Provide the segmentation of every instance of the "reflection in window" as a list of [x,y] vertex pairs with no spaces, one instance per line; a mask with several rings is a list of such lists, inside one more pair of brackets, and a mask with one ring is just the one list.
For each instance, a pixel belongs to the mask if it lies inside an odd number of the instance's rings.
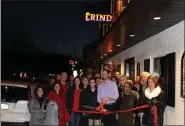
[[129,64],[126,64],[126,76],[129,76]]
[[135,62],[134,58],[130,58],[130,59],[125,60],[125,77],[126,75],[129,79],[134,81],[134,78],[135,74],[134,76],[135,70]]

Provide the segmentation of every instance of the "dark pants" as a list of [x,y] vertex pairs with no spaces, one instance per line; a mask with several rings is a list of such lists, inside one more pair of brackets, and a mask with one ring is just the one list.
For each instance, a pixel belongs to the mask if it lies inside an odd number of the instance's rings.
[[80,122],[79,126],[88,126],[88,116],[84,116],[82,114],[80,118]]
[[[116,114],[117,113],[111,113],[113,114],[103,115],[102,116],[102,121],[104,125],[105,126],[116,126],[117,125]],[[104,105],[104,108],[109,111],[115,111],[116,109],[116,104],[111,104],[109,105]]]
[[75,112],[71,112],[71,118],[69,124],[69,126],[79,126],[80,118],[80,113]]

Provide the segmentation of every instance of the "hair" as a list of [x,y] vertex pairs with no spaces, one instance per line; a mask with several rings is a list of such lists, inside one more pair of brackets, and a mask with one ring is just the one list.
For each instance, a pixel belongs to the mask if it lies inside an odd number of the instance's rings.
[[125,82],[128,82],[133,85],[133,81],[132,80],[128,80]]
[[101,78],[100,77],[96,77],[95,80],[100,79],[101,81]]
[[[96,83],[96,78],[92,78],[89,80],[89,84],[91,80],[94,80],[95,82],[95,86],[93,87],[97,88]],[[89,85],[89,90],[91,90],[91,87]]]
[[159,81],[159,76],[160,78],[159,73],[155,72],[150,75],[154,77],[156,77]]
[[54,91],[54,87],[58,84],[60,85],[60,82],[56,81],[53,85],[53,89]]
[[145,76],[148,77],[151,75],[147,72],[145,71],[141,73],[141,76]]
[[62,74],[58,73],[57,72],[56,77],[59,75],[60,75]]
[[88,81],[90,82],[91,80],[95,80],[96,82],[96,78],[92,78]]
[[44,87],[41,85],[39,85],[35,88],[34,93],[35,98],[38,98],[38,96],[37,92],[40,87],[43,91],[43,95],[42,96],[43,98],[46,97],[46,93]]
[[77,78],[78,80],[79,78],[80,82],[79,88],[82,89],[82,78],[81,80],[80,76],[76,76],[73,81],[73,85],[75,88],[75,82]]
[[103,72],[106,71],[108,75],[110,72],[110,71],[105,69],[101,72]]
[[130,88],[131,90],[133,86],[132,83],[131,83],[128,81],[124,83],[125,84],[123,85],[128,84]]
[[123,78],[127,80],[128,80],[128,77],[126,76],[121,76],[120,80],[122,78]]
[[83,75],[82,80],[87,79],[88,80],[90,79],[86,76],[84,76]]
[[64,73],[66,73],[68,76],[68,73],[66,72],[62,72],[61,75]]
[[154,83],[155,85],[155,89],[158,85],[159,87],[159,84],[158,77],[154,76],[151,76],[148,78],[147,85],[150,78]]

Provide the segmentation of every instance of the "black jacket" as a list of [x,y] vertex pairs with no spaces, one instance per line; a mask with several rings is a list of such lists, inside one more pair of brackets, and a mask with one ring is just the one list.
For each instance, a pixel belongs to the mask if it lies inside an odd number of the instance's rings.
[[89,89],[91,88],[87,89],[85,91],[85,89],[81,91],[80,102],[80,107],[81,105],[80,109],[83,110],[90,110],[88,109],[83,107],[83,105],[89,106],[96,107],[99,105],[97,99],[97,89],[93,92]]
[[88,99],[89,99],[87,104],[90,106],[97,107],[99,104],[97,100],[97,90],[96,88],[94,92],[90,91],[92,90],[90,88],[88,91]]
[[84,105],[88,105],[88,99],[89,101],[88,94],[88,90],[87,89],[83,89],[81,92],[80,99],[80,110],[88,110],[82,106]]
[[[158,126],[163,126],[163,117],[164,111],[166,107],[165,103],[164,102],[164,94],[162,90],[161,92],[158,96],[153,98],[150,100],[146,97],[144,98],[144,102],[145,104],[152,103],[150,104],[155,105],[157,106],[158,120]],[[147,125],[154,126],[153,116],[153,112],[152,114],[151,111],[153,109],[149,108],[148,109],[144,109],[143,124]]]
[[[132,92],[131,90],[128,94],[125,94],[123,91],[121,94],[121,101],[120,110],[127,110],[133,108],[135,108],[137,103],[137,98]],[[119,119],[118,123],[119,121],[119,126],[133,126],[133,112],[128,112],[124,113],[119,113]]]

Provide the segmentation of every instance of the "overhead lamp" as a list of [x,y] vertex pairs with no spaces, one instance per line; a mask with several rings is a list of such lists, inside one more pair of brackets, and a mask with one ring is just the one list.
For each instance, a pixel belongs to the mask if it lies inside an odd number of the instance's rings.
[[118,44],[116,45],[119,47],[122,45]]
[[100,57],[101,59],[103,58],[101,57]]
[[104,54],[105,57],[107,54]]
[[160,20],[162,18],[160,17],[155,17],[152,19],[156,20]]
[[109,50],[109,52],[112,52],[114,50]]
[[136,37],[135,36],[134,34],[132,34],[128,36],[132,37]]

